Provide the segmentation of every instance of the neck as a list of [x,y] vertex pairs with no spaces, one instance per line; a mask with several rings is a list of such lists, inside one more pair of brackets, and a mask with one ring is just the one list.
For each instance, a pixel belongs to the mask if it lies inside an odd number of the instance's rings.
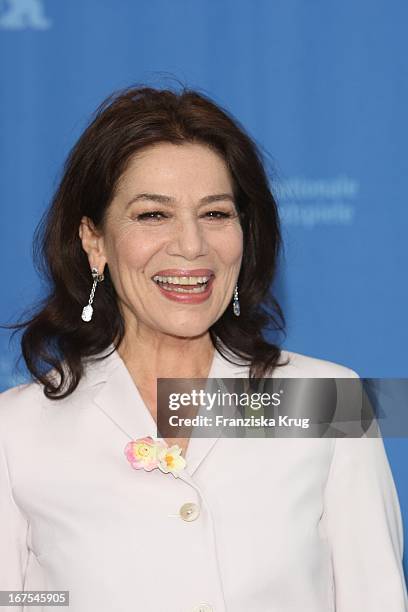
[[157,378],[207,378],[210,370],[214,355],[214,348],[208,331],[203,334],[190,338],[170,336],[165,334],[126,334],[118,350],[119,354],[133,377],[145,385],[156,384]]

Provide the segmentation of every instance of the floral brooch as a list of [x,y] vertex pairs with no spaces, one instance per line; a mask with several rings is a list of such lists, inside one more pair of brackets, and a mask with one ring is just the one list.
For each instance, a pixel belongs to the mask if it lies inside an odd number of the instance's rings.
[[179,477],[180,472],[184,469],[186,463],[185,459],[181,456],[182,448],[177,444],[169,447],[165,441],[159,440],[155,441],[149,436],[141,438],[128,442],[124,450],[125,455],[133,469],[144,469],[149,472],[158,467],[163,473],[172,473],[175,477]]

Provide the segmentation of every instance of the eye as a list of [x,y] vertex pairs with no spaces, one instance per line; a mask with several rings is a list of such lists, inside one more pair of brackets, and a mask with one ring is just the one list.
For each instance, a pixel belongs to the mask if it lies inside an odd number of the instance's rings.
[[154,220],[152,221],[161,220],[156,216],[160,215],[161,217],[165,217],[162,212],[158,211],[150,211],[148,212],[142,213],[137,215],[136,218],[138,221],[149,220]]
[[209,218],[216,219],[220,219],[229,218],[232,216],[231,213],[222,211],[210,211],[205,214],[207,215],[211,215],[211,217]]
[[[137,221],[159,221],[164,218],[168,216],[160,211],[156,210],[157,211],[150,211],[139,214],[135,217]],[[209,211],[203,215],[212,220],[220,220],[230,218],[233,216],[230,212],[220,211],[213,210],[215,211]]]

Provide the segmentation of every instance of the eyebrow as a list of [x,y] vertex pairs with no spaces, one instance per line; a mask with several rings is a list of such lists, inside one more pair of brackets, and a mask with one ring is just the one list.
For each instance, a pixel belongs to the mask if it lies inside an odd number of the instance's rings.
[[[165,205],[175,202],[176,198],[160,194],[150,193],[145,192],[136,195],[127,203],[126,207],[130,206],[133,203],[140,200],[147,200],[157,202]],[[216,194],[205,196],[198,201],[204,204],[228,200],[235,202],[234,196],[229,193],[219,193],[221,194]]]

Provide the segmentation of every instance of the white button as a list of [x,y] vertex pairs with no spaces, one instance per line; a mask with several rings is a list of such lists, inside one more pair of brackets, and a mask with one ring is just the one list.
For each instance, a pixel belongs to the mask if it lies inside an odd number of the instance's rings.
[[197,519],[200,513],[199,505],[191,502],[187,502],[180,507],[179,513],[182,519],[186,521],[193,521]]
[[213,612],[213,607],[206,603],[202,603],[200,604],[194,608],[192,612]]

